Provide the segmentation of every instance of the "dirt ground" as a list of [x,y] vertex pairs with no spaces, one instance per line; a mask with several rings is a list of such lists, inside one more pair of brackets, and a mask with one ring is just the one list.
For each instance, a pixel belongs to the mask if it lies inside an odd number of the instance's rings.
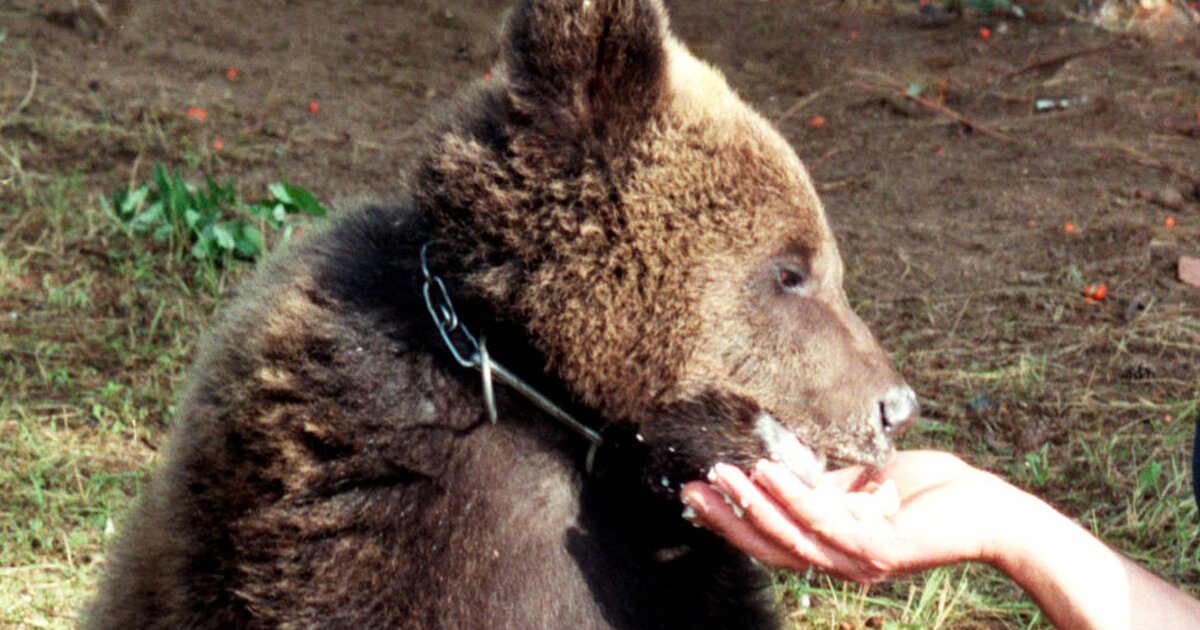
[[[1064,15],[969,15],[936,24],[917,15],[915,5],[746,0],[687,2],[668,1],[674,31],[699,55],[722,69],[739,92],[778,125],[813,173],[838,233],[848,269],[847,292],[923,398],[925,421],[908,438],[909,444],[948,447],[1035,490],[1174,581],[1200,594],[1200,551],[1186,477],[1190,419],[1200,412],[1200,291],[1175,280],[1174,260],[1200,251],[1200,40],[1194,26],[1156,37],[1106,31]],[[281,178],[304,184],[335,205],[400,197],[417,121],[436,112],[465,82],[482,79],[494,55],[507,0],[389,1],[209,0],[112,3],[0,0],[0,207],[0,239],[37,244],[37,223],[20,218],[29,190],[62,175],[78,174],[78,186],[93,196],[147,176],[154,162],[236,179],[248,195]],[[1172,501],[1193,524],[1143,523],[1129,510],[1148,501]],[[1008,626],[1029,619],[980,613],[962,624]],[[1145,493],[1145,464],[1156,461],[1173,472]],[[9,294],[0,294],[0,313],[37,310]],[[1085,301],[1084,287],[1105,282],[1107,299]],[[101,377],[124,367],[100,363]],[[1175,527],[1187,530],[1167,537],[1154,532]]]

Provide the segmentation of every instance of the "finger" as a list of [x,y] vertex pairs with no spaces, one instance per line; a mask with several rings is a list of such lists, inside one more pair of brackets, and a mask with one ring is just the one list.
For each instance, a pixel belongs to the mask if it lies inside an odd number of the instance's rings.
[[[745,513],[745,517],[760,532],[776,545],[782,547],[794,556],[798,556],[834,574],[858,576],[862,569],[861,563],[829,544],[818,533],[800,527],[792,517],[792,510],[786,509],[765,493],[738,468],[724,464],[717,464],[714,468],[714,484],[729,496]],[[803,484],[789,470],[788,474],[798,483]]]
[[682,487],[681,496],[684,503],[696,511],[694,522],[719,535],[738,549],[749,556],[768,565],[800,571],[806,570],[809,565],[801,558],[796,557],[770,540],[756,529],[748,522],[737,516],[732,507],[725,502],[725,498],[718,492],[706,484],[699,482],[691,482]]
[[811,489],[778,463],[761,461],[755,466],[755,481],[779,504],[786,505],[793,520],[832,548],[849,557],[858,558],[870,557],[867,552],[871,547],[864,543],[878,538],[878,525],[886,523],[881,514],[876,518],[861,519],[856,517],[843,493],[822,491]]
[[874,471],[863,466],[852,466],[845,468],[826,472],[821,477],[817,487],[821,489],[827,489],[845,492],[859,491],[873,482]]

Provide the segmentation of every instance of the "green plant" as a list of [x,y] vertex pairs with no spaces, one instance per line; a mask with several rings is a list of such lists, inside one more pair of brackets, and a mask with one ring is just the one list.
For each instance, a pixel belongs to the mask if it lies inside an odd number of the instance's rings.
[[286,182],[268,185],[269,197],[247,204],[238,198],[235,181],[231,178],[221,185],[206,175],[204,187],[192,186],[177,171],[169,172],[162,164],[154,166],[151,180],[135,188],[123,188],[100,200],[102,209],[130,235],[149,235],[155,242],[169,245],[172,251],[181,255],[185,249],[198,262],[222,265],[233,258],[255,262],[265,251],[263,228],[281,231],[284,240],[290,239],[295,227],[289,220],[291,216],[301,214],[316,218],[326,217],[327,211],[308,189]]
[[1036,487],[1043,487],[1047,485],[1051,478],[1051,468],[1048,455],[1048,444],[1043,444],[1038,451],[1025,452],[1024,457],[1024,462],[1027,473]]

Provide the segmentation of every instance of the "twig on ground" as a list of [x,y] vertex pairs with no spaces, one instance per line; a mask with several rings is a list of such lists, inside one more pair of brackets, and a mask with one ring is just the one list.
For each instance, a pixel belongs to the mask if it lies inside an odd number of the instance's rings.
[[773,122],[776,126],[780,126],[783,122],[791,117],[816,100],[822,97],[834,89],[840,87],[844,84],[837,84],[824,87],[814,91],[798,99],[790,106],[774,119]]
[[999,141],[1010,144],[1017,144],[1017,140],[991,128],[986,125],[957,112],[934,100],[910,94],[904,89],[895,86],[877,85],[865,82],[853,82],[854,85],[865,90],[890,94],[895,94],[951,119],[963,126]]
[[1141,164],[1169,172],[1191,182],[1200,182],[1200,173],[1194,173],[1163,161],[1155,157],[1111,138],[1096,142],[1082,144],[1084,148],[1099,149],[1113,149],[1130,157]]
[[1029,64],[1023,67],[1005,74],[1001,76],[1001,80],[1006,80],[1024,74],[1060,65],[1077,58],[1091,55],[1110,50],[1115,47],[1111,44],[1063,54]]
[[108,11],[105,8],[98,0],[89,0],[89,4],[95,16],[102,24],[106,28],[111,28],[112,24]]
[[36,90],[39,76],[37,62],[35,56],[30,56],[31,66],[29,89],[14,110],[0,117],[0,129],[6,127],[13,118],[27,107],[32,100]]
[[835,148],[829,150],[814,160],[808,162],[808,167],[811,169],[825,162],[832,157],[840,152],[840,148],[835,147]]

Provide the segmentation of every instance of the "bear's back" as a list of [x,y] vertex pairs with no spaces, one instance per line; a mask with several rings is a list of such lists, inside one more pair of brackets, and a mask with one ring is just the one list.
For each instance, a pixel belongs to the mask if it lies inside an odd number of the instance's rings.
[[[627,497],[613,496],[578,470],[582,449],[575,436],[506,391],[497,391],[500,423],[487,422],[476,375],[456,366],[440,346],[422,298],[417,252],[427,238],[420,217],[407,208],[364,208],[295,247],[263,270],[229,309],[193,369],[164,466],[127,527],[100,598],[90,614],[89,627],[614,627],[672,625],[696,614],[696,623],[715,623],[714,610],[696,603],[698,593],[730,588],[704,554],[659,562],[657,546],[662,535],[674,539],[678,510],[666,516],[671,534],[658,531],[654,517]],[[720,596],[721,610],[745,621],[766,610],[757,602],[759,581],[744,575],[732,591],[752,593],[750,606]]]

